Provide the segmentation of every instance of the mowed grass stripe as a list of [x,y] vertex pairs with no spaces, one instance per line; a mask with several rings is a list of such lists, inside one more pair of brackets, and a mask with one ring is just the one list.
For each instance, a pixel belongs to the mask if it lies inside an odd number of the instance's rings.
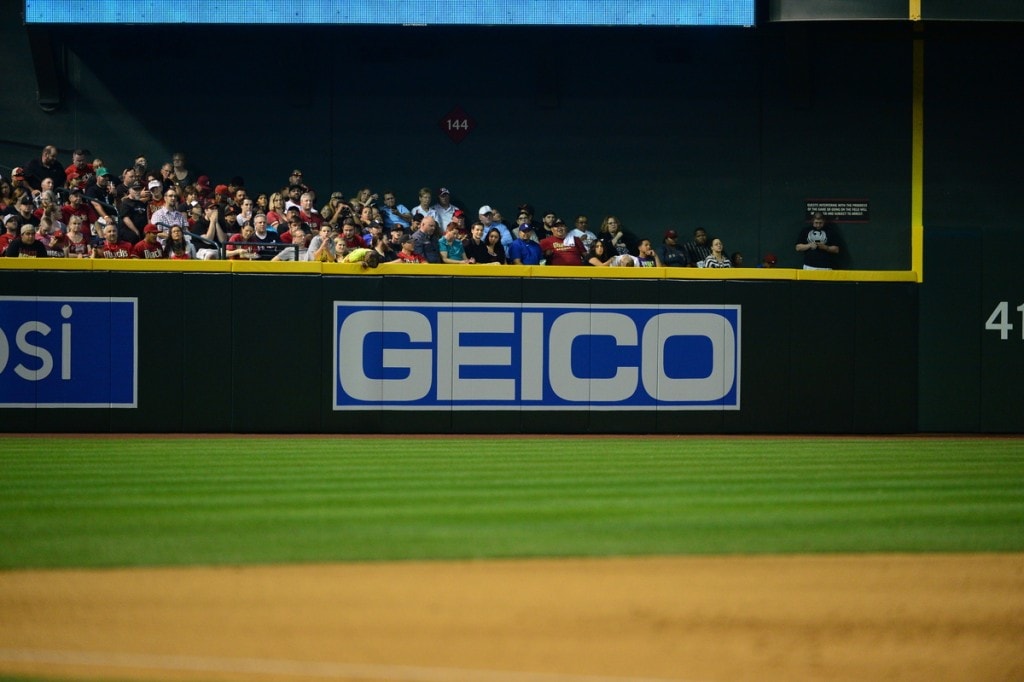
[[207,439],[6,439],[0,449],[0,566],[102,566],[627,554],[876,551],[1019,551],[1024,548],[1024,463],[1019,440],[845,439],[515,439],[297,439],[261,438]]

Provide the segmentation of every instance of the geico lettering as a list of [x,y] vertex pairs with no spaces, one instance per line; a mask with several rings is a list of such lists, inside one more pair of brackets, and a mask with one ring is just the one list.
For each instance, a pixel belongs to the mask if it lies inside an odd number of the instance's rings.
[[337,304],[335,408],[368,404],[415,405],[422,408],[492,406],[513,409],[517,406],[631,406],[638,409],[666,405],[682,409],[718,406],[738,409],[739,387],[739,306],[676,306],[671,310],[649,306],[580,308],[524,304],[518,307],[459,304],[384,304],[378,309],[369,304]]
[[[461,374],[462,367],[512,367],[512,345],[493,346],[469,345],[463,339],[464,335],[475,333],[513,334],[515,330],[515,314],[510,312],[494,312],[460,313],[438,312],[437,396],[439,400],[514,400],[516,396],[516,379],[482,378],[464,378]],[[451,348],[451,354],[442,351],[447,348]]]
[[[365,372],[368,338],[376,337],[376,343],[381,344],[384,333],[404,335],[409,343],[430,343],[433,336],[429,320],[419,312],[396,310],[365,310],[355,312],[346,317],[339,332],[338,355],[339,378],[343,389],[352,398],[362,401],[414,401],[424,398],[431,390],[433,366],[431,349],[408,348],[400,350],[379,347],[381,377],[368,377]],[[387,369],[408,371],[405,378],[384,378]]]
[[[667,313],[654,316],[645,326],[643,335],[642,360],[643,382],[646,392],[660,401],[710,401],[720,398],[734,384],[736,368],[732,360],[737,352],[735,332],[726,319],[720,315],[705,313],[674,314]],[[706,377],[686,378],[671,378],[665,372],[665,345],[672,337],[701,337],[709,340],[711,344],[711,371]]]
[[[50,334],[53,329],[43,321],[26,321],[18,327],[14,334],[15,347],[22,355],[35,359],[27,363],[20,361],[11,369],[15,374],[26,381],[40,381],[48,378],[54,367],[54,357],[50,350],[42,344]],[[61,344],[60,348],[61,366],[61,380],[71,380],[71,323],[61,324]],[[3,374],[11,360],[11,349],[7,333],[0,327],[0,374]],[[65,320],[70,319],[73,313],[71,306],[65,304],[61,309],[61,315]],[[36,340],[35,336],[43,337]]]

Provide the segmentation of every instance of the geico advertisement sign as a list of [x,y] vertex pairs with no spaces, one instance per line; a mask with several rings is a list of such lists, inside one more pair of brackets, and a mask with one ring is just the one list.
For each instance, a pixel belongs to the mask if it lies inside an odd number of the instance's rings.
[[617,305],[334,302],[334,409],[608,409],[740,409],[740,305]]
[[0,407],[65,407],[136,408],[137,364],[137,298],[43,297],[0,297]]

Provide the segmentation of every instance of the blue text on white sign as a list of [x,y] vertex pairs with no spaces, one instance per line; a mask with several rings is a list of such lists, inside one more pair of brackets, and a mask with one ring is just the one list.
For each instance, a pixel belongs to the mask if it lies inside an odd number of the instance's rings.
[[334,409],[502,410],[523,409],[560,410],[738,410],[740,406],[740,305],[620,305],[334,302]]

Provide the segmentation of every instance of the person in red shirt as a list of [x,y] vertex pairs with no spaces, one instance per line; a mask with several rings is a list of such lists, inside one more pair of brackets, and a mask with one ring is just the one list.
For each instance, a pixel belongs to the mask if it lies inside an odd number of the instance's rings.
[[570,244],[565,244],[567,228],[562,220],[556,219],[551,227],[552,235],[543,239],[540,244],[548,265],[582,266],[584,255],[583,246],[580,241],[575,240]]
[[84,189],[87,183],[88,176],[94,172],[94,166],[88,161],[88,157],[92,154],[87,150],[77,149],[73,152],[72,159],[72,163],[65,168],[66,186],[85,190]]
[[121,259],[127,259],[132,257],[132,244],[118,239],[118,232],[116,226],[108,224],[104,227],[103,232],[104,240],[102,245],[93,249],[93,258]]
[[92,224],[98,216],[90,203],[84,200],[85,194],[81,189],[77,189],[72,190],[68,198],[68,202],[60,207],[62,222],[68,224],[72,216],[81,217],[83,226],[82,229],[84,233],[91,233]]
[[4,231],[0,236],[0,257],[4,256],[9,245],[13,241],[19,239],[19,232],[20,222],[17,215],[13,214],[2,215],[2,219]]
[[414,245],[410,237],[407,236],[402,238],[401,245],[401,250],[397,252],[397,262],[418,263],[427,263],[426,259],[421,255],[414,251]]
[[255,230],[253,225],[247,224],[242,227],[240,232],[232,235],[229,239],[226,248],[226,255],[228,259],[235,260],[255,260],[259,258],[260,248],[258,244],[255,240]]
[[144,235],[143,239],[136,243],[132,249],[132,258],[145,259],[159,259],[165,257],[164,250],[158,239],[159,228],[152,224],[147,224],[144,228]]

